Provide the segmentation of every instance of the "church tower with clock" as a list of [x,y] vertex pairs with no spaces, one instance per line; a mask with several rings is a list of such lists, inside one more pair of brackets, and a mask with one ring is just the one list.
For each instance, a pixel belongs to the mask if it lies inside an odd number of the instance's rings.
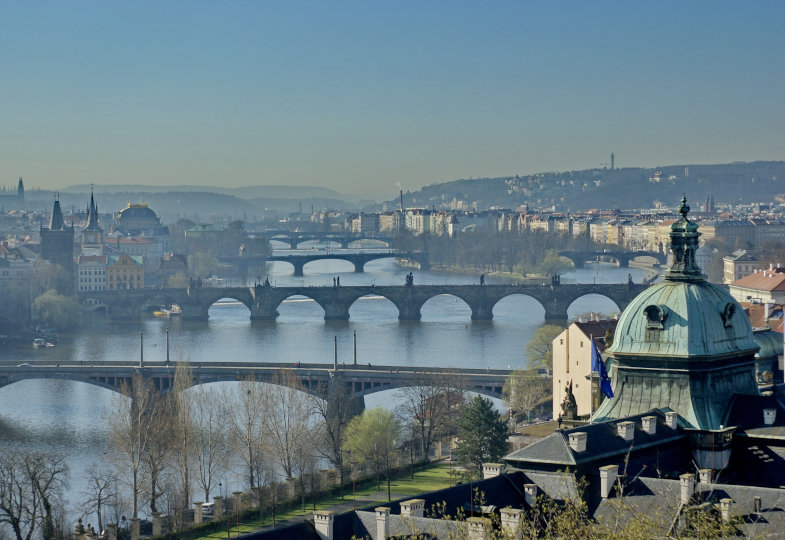
[[99,225],[98,218],[98,213],[94,198],[92,191],[88,211],[88,219],[87,224],[81,235],[81,254],[89,256],[104,256],[104,233]]

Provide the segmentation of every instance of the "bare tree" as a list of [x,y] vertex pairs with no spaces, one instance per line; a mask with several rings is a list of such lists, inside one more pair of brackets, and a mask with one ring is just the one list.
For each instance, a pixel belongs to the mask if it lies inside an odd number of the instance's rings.
[[104,518],[105,512],[113,499],[117,496],[117,476],[111,471],[100,468],[95,462],[87,469],[87,485],[86,489],[82,491],[82,495],[86,498],[82,507],[83,512],[87,515],[94,513],[96,514],[99,532],[104,531]]
[[172,425],[173,461],[181,494],[180,498],[187,507],[191,498],[191,483],[192,469],[191,464],[195,440],[195,427],[193,423],[193,415],[194,401],[189,389],[193,386],[193,372],[191,366],[186,362],[178,362],[176,366],[171,396],[172,408]]
[[68,475],[68,468],[62,456],[34,451],[30,453],[18,453],[11,451],[5,451],[0,454],[0,524],[5,524],[9,526],[17,540],[30,540],[39,528],[44,538],[55,538],[55,512]]
[[217,480],[221,477],[227,466],[227,457],[229,453],[229,434],[225,420],[227,413],[224,402],[218,393],[206,385],[198,385],[190,390],[190,407],[193,443],[189,446],[193,449],[194,464],[197,482],[204,493],[205,501],[209,500],[211,492]]
[[522,413],[526,413],[533,409],[537,404],[551,393],[551,386],[548,380],[543,378],[536,372],[526,372],[519,370],[515,370],[505,384],[503,391],[505,401],[513,412]]
[[262,418],[265,433],[271,449],[278,461],[287,479],[293,480],[297,459],[301,449],[309,440],[309,429],[313,428],[312,402],[305,393],[297,377],[290,372],[280,371],[273,376],[272,384],[263,392],[265,413]]
[[340,483],[341,498],[343,498],[343,489],[345,477],[345,473],[343,445],[345,429],[349,421],[356,412],[358,408],[352,397],[345,389],[341,375],[337,373],[330,384],[321,384],[318,388],[316,396],[311,396],[312,402],[312,413],[318,420],[323,429],[313,431],[316,436],[312,438],[314,442],[314,446],[321,457],[327,460],[334,469],[338,472]]
[[140,375],[135,375],[129,384],[121,384],[121,393],[114,396],[111,404],[104,412],[104,417],[110,431],[110,435],[115,451],[114,455],[115,465],[130,488],[132,497],[132,517],[138,517],[138,503],[143,490],[143,483],[145,471],[145,457],[150,451],[150,447],[154,444],[162,418],[161,401],[151,382]]
[[398,414],[404,423],[409,425],[408,431],[414,436],[410,438],[419,442],[421,455],[424,459],[428,458],[431,448],[436,441],[454,430],[463,398],[464,391],[460,380],[451,376],[439,375],[419,375],[418,378],[409,381],[410,386],[402,388],[399,392],[402,401],[398,408]]
[[265,389],[263,385],[255,380],[253,376],[250,376],[238,384],[235,393],[226,395],[226,402],[231,404],[232,412],[229,416],[231,428],[231,440],[234,448],[244,464],[251,489],[255,488],[261,479],[257,477],[255,465],[264,449],[264,434],[263,418],[266,414],[265,407]]

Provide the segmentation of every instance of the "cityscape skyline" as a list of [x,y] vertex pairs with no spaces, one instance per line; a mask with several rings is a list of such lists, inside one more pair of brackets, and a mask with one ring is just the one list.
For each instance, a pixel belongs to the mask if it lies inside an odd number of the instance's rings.
[[186,3],[121,5],[86,2],[78,5],[5,3],[0,42],[0,61],[6,69],[0,138],[0,177],[9,182],[21,175],[32,185],[55,190],[78,184],[292,185],[328,187],[342,193],[378,195],[456,179],[602,167],[615,152],[616,167],[781,159],[785,110],[785,53],[777,38],[785,7],[776,3],[663,3],[655,7],[601,3],[548,6],[397,3],[393,6],[360,4]]

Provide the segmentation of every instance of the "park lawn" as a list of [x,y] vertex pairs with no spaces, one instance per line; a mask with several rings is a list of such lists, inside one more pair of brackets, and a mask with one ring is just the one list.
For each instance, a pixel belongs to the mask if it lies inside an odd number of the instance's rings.
[[[449,464],[442,462],[436,462],[426,466],[416,467],[413,480],[407,471],[405,475],[391,479],[390,487],[393,499],[405,497],[412,497],[420,494],[447,488],[450,483],[450,469]],[[356,496],[358,506],[369,506],[368,498],[383,496],[378,504],[383,504],[386,500],[386,481],[382,480],[380,484],[380,490],[377,491],[375,481],[364,481],[357,487]],[[287,525],[282,521],[304,516],[310,517],[313,511],[313,504],[308,500],[304,514],[301,507],[293,508],[284,512],[276,513],[276,526]],[[272,525],[272,518],[267,512],[261,524],[257,518],[244,520],[239,524],[239,534],[249,533],[264,527]],[[351,505],[352,495],[350,487],[343,500],[337,496],[317,500],[316,509],[325,509],[340,505]],[[208,535],[199,537],[199,540],[219,540],[227,537],[226,528]],[[229,535],[236,535],[238,531],[237,525],[233,524]],[[455,471],[453,471],[453,485],[455,482]]]

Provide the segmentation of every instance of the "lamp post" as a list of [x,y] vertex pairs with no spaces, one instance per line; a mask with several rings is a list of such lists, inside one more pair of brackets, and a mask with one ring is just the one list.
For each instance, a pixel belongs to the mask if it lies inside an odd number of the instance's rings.
[[139,368],[143,367],[143,360],[144,362],[143,355],[143,332],[139,331],[140,341],[140,351]]

